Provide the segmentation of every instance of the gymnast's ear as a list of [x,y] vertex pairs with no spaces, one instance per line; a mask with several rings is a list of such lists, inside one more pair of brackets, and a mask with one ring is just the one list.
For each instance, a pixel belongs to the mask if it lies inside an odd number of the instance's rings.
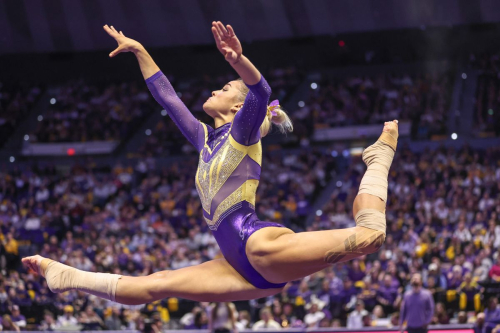
[[242,107],[244,103],[242,102],[240,102],[236,104],[230,109],[231,113],[236,114]]

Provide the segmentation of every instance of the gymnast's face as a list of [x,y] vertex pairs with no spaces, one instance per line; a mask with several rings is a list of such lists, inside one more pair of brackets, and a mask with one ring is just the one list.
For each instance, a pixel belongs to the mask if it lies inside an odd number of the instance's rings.
[[203,108],[206,113],[213,118],[218,116],[233,115],[242,107],[244,99],[241,90],[243,82],[241,81],[230,81],[219,90],[212,91],[212,96],[204,103]]

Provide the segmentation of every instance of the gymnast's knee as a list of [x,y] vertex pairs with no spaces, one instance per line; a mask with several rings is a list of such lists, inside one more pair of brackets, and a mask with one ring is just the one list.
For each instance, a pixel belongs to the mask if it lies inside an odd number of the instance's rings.
[[384,243],[386,238],[385,234],[379,231],[371,230],[373,234],[371,237],[364,250],[365,254],[371,254],[376,252],[380,250],[380,249]]
[[364,238],[366,239],[365,244],[365,248],[363,252],[370,254],[375,252],[379,250],[385,241],[386,235],[386,218],[385,213],[375,209],[363,209],[358,212],[355,217],[356,225],[358,228],[362,228],[360,232],[365,234]]

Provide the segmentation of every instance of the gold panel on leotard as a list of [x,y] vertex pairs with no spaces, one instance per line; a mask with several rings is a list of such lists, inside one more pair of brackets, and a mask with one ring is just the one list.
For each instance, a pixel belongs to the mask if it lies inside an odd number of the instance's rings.
[[261,141],[259,141],[251,146],[247,146],[239,144],[230,134],[228,139],[231,143],[231,144],[234,148],[239,150],[248,154],[250,158],[256,162],[261,166],[262,164],[262,148]]
[[[196,177],[196,185],[199,193],[203,208],[206,212],[210,214],[212,200],[222,186],[245,157],[246,153],[236,149],[230,144],[229,140],[227,140],[212,158],[206,164],[201,157],[200,159]],[[203,177],[204,173],[208,173],[208,177]]]
[[[247,155],[261,166],[262,158],[262,149],[260,141],[251,146],[242,145],[235,141],[230,133],[228,138],[214,155],[210,159],[208,163],[203,162],[203,149],[200,153],[200,158],[198,167],[195,178],[196,185],[202,204],[204,211],[210,214],[211,210],[212,200],[244,158]],[[239,202],[246,201],[250,203],[251,207],[255,207],[255,197],[258,184],[258,180],[249,179],[220,203],[215,210],[212,220],[205,218],[209,227],[217,229],[218,220],[222,220],[223,215],[228,213],[227,210],[231,208],[235,209],[235,205]],[[206,126],[202,123],[205,134],[205,148],[211,155],[212,151],[207,145],[208,133]]]
[[255,207],[255,200],[256,192],[258,185],[259,181],[255,179],[249,179],[220,203],[214,213],[212,220],[205,218],[205,219],[211,230],[216,230],[222,219],[221,217],[224,213],[229,212],[230,208],[235,207],[239,203],[243,201],[249,202],[251,207]]

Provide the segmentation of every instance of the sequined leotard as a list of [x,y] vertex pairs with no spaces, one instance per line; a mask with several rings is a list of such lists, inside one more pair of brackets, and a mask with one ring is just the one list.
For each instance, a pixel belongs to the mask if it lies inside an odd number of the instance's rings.
[[281,287],[285,284],[273,284],[264,279],[251,265],[246,255],[245,249],[248,238],[256,231],[265,227],[283,227],[279,224],[259,220],[255,212],[255,196],[260,177],[262,157],[262,150],[260,138],[260,127],[266,115],[268,102],[271,90],[265,79],[261,78],[260,82],[254,85],[248,85],[249,91],[242,108],[236,114],[233,121],[215,129],[197,120],[178,97],[165,75],[160,71],[145,81],[154,97],[167,111],[169,115],[185,136],[196,148],[200,154],[199,164],[196,175],[196,187],[202,203],[204,217],[214,235],[225,258],[245,279],[256,287],[264,289]]

